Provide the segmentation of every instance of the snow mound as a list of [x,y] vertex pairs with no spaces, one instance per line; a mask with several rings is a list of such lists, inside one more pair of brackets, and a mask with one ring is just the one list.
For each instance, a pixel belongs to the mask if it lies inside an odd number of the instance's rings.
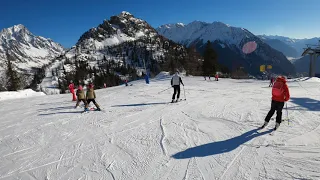
[[308,82],[320,82],[320,78],[314,77],[310,78],[306,78],[305,80]]
[[163,72],[160,72],[156,77],[155,75],[155,79],[159,80],[162,79],[166,79],[171,77],[169,72],[161,71]]
[[30,89],[24,89],[26,90],[14,91],[10,91],[0,92],[0,101],[11,99],[17,99],[30,97],[41,96],[46,95],[42,92],[36,92]]

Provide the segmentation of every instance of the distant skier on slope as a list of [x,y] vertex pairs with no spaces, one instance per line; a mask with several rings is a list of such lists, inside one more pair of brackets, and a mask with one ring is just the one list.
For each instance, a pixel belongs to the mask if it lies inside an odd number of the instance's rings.
[[270,87],[274,86],[273,85],[274,79],[274,77],[271,77],[270,80],[269,88]]
[[[184,85],[180,76],[179,77],[179,73],[177,70],[175,74],[172,78],[171,81],[171,85],[174,89],[174,92],[172,98],[172,103],[175,102],[179,102],[178,101],[180,97],[180,82],[184,87]],[[175,97],[177,93],[177,100],[175,101]]]
[[215,79],[217,82],[219,77],[218,73],[215,75]]
[[94,87],[92,83],[89,83],[87,93],[86,92],[87,107],[86,106],[85,111],[88,111],[89,110],[88,107],[91,101],[92,102],[93,102],[97,109],[95,110],[99,111],[101,110],[99,106],[96,102],[95,100],[96,96],[94,89]]
[[77,108],[82,100],[83,104],[84,103],[86,109],[87,107],[86,97],[82,86],[80,85],[79,84],[78,90],[76,92],[77,98],[77,102],[75,108]]
[[284,102],[288,101],[290,98],[290,94],[289,89],[286,83],[286,79],[282,76],[278,76],[280,77],[277,77],[272,89],[272,101],[271,108],[265,119],[265,122],[261,128],[264,128],[268,123],[275,112],[277,110],[276,123],[274,130],[275,130],[279,127],[282,120],[282,110],[284,106]]
[[71,79],[69,86],[68,85],[70,92],[71,94],[72,92],[72,97],[73,95],[72,100],[72,101],[76,101],[77,100],[76,97],[75,90],[74,92],[75,87],[73,82]]

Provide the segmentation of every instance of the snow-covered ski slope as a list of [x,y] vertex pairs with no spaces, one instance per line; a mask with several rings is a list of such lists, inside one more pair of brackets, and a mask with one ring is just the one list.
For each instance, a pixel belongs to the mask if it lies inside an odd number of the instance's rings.
[[[82,108],[74,109],[75,102],[71,102],[71,94],[35,97],[0,102],[0,179],[111,179],[173,179],[219,179],[223,180],[262,179],[320,179],[320,81],[316,79],[306,79],[292,80],[288,83],[291,91],[292,98],[288,104],[290,122],[284,121],[273,137],[268,134],[276,122],[271,121],[265,130],[257,133],[257,127],[262,125],[264,118],[270,107],[271,89],[266,81],[221,79],[217,82],[204,81],[202,77],[188,77],[184,79],[187,101],[171,104],[172,88],[159,94],[158,92],[170,87],[170,79],[152,80],[148,86],[142,81],[133,82],[133,86],[122,86],[97,90],[97,101],[105,112],[92,112],[81,114]],[[285,109],[282,117],[287,118]],[[182,99],[184,95],[182,87]]]

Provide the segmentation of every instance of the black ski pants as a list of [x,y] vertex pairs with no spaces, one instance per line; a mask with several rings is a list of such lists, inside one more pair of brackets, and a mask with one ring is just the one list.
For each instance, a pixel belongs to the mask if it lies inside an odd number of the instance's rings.
[[179,99],[180,95],[180,85],[174,85],[173,88],[174,88],[174,92],[172,98],[172,100],[174,100],[177,93],[177,101]]
[[284,102],[280,102],[272,100],[271,107],[271,108],[265,119],[266,122],[269,122],[271,118],[275,112],[276,111],[277,111],[276,122],[280,124],[282,120],[282,110],[284,106]]
[[91,102],[93,102],[96,107],[99,108],[100,108],[98,104],[96,103],[95,99],[87,99],[87,105],[86,109],[88,107]]

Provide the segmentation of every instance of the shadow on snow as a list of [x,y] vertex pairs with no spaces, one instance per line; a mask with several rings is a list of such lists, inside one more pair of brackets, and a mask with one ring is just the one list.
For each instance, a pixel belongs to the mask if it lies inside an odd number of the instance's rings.
[[214,142],[186,149],[186,150],[177,153],[172,156],[173,158],[178,159],[185,159],[195,157],[202,157],[220,154],[232,151],[239,147],[241,145],[249,141],[254,138],[270,133],[273,130],[270,130],[259,133],[258,128],[249,131],[239,136],[229,139],[221,141]]
[[39,114],[39,116],[53,115],[56,114],[78,114],[84,112],[82,111],[68,111],[70,112],[66,111],[64,112],[59,112],[47,113]]
[[308,98],[292,98],[294,97],[290,98],[292,103],[297,104],[295,105],[299,105],[295,107],[288,107],[288,109],[297,110],[304,110],[300,108],[303,107],[310,111],[320,111],[320,101],[314,99]]
[[140,106],[155,105],[168,104],[168,102],[164,102],[160,103],[146,103],[134,104],[130,104],[118,105],[110,106],[113,107],[131,107]]

